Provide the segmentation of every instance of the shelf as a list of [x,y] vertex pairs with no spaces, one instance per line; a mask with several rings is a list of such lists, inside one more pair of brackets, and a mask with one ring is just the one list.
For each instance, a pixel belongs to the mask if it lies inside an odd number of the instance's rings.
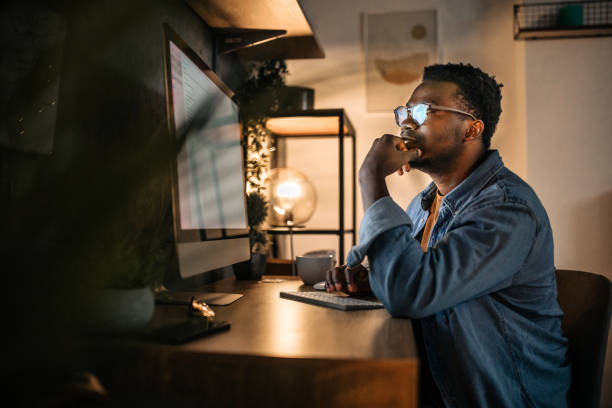
[[535,3],[522,5],[514,5],[514,38],[526,40],[541,39],[585,37],[612,36],[612,1],[584,1],[578,2]]
[[351,137],[355,134],[353,126],[343,109],[315,109],[290,112],[278,113],[271,115],[268,119],[266,126],[276,137],[297,137],[304,136],[337,137],[340,129],[340,122],[342,119],[344,131],[343,134],[346,137]]
[[219,28],[214,30],[217,44],[217,51],[221,54],[228,53],[239,50],[272,40],[286,34],[286,30],[271,30],[249,29]]
[[255,30],[283,30],[287,33],[272,40],[235,51],[240,56],[247,59],[287,59],[310,58],[324,58],[325,55],[306,18],[297,0],[186,0],[188,5],[214,30],[242,29]]
[[[354,233],[354,229],[344,229],[342,232],[338,229],[294,229],[291,233],[295,235],[307,235],[311,234],[318,235],[339,235],[342,233],[346,234],[350,234]],[[274,235],[286,235],[290,233],[289,228],[274,228],[266,230],[269,234]]]
[[[337,165],[338,173],[338,229],[315,228],[292,229],[291,233],[295,235],[336,235],[338,239],[338,257],[343,260],[345,255],[345,234],[351,235],[350,242],[354,247],[356,240],[355,232],[356,218],[356,162],[355,130],[344,109],[312,109],[308,110],[277,112],[269,116],[266,127],[278,138],[290,138],[294,137],[302,139],[323,137],[338,140],[338,158],[337,163],[329,163],[332,167]],[[350,184],[350,197],[348,197],[351,211],[350,228],[345,227],[345,181]],[[346,173],[345,164],[345,138],[353,139],[348,151],[350,162],[350,170]],[[289,229],[275,227],[268,230],[271,235],[286,235],[290,233]]]

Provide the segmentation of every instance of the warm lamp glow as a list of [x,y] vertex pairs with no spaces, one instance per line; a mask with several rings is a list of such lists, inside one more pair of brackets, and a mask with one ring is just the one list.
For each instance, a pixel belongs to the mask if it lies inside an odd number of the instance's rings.
[[292,181],[293,182],[285,182],[279,185],[276,190],[277,195],[282,198],[286,198],[295,199],[301,197],[301,188],[297,183]]
[[[305,175],[293,169],[287,168],[277,168],[272,170],[266,184],[269,193],[270,209],[268,215],[268,220],[272,226],[284,226],[289,228],[291,248],[291,260],[294,261],[293,240],[293,228],[301,226],[311,218],[317,203],[317,194],[312,184]],[[296,263],[292,262],[292,273],[296,276],[295,264]]]
[[296,170],[287,168],[279,168],[271,170],[268,180],[268,187],[270,203],[269,222],[273,225],[293,226],[302,225],[310,219],[316,206],[317,200],[316,192],[312,184],[306,176]]
[[[321,135],[334,135],[338,134],[340,127],[339,117],[333,116],[298,116],[296,117],[287,117],[269,118],[266,123],[266,128],[273,133],[279,135],[302,135],[306,136]],[[344,124],[344,134],[349,135],[349,128]]]

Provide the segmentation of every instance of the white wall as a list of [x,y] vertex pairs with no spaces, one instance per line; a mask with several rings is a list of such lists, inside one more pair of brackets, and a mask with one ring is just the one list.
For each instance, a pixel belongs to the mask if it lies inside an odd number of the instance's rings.
[[[364,13],[377,13],[433,9],[437,9],[440,62],[469,62],[496,76],[499,81],[504,83],[502,105],[503,113],[496,133],[492,140],[493,147],[499,149],[507,166],[522,176],[526,175],[524,101],[524,43],[512,41],[512,2],[479,0],[464,1],[442,0],[435,1],[397,0],[376,1],[368,0],[299,0],[326,54],[326,59],[288,60],[289,84],[307,86],[315,89],[315,108],[344,108],[357,130],[357,169],[365,156],[373,140],[385,133],[397,133],[392,113],[370,113],[366,111],[365,64],[361,22]],[[319,193],[319,205],[308,227],[323,228],[337,225],[337,175],[336,170],[337,148],[334,144],[308,142],[308,148],[304,149],[304,143],[290,145],[287,151],[287,165],[301,170],[313,180]],[[403,207],[407,206],[411,199],[430,182],[430,177],[415,171],[405,177],[389,176],[388,183],[392,197]],[[337,246],[337,239],[323,235],[310,238],[295,237],[296,255],[312,249]],[[358,192],[357,209],[357,225],[363,214],[360,197]],[[396,101],[397,105],[405,103],[411,94],[409,90],[404,99]]]
[[[563,269],[576,269],[602,274],[612,280],[612,252],[609,239],[612,228],[612,132],[611,128],[612,110],[612,38],[587,38],[532,41],[526,43],[527,162],[527,176],[548,211],[554,233],[556,267]],[[612,332],[609,339],[601,407],[612,407]]]

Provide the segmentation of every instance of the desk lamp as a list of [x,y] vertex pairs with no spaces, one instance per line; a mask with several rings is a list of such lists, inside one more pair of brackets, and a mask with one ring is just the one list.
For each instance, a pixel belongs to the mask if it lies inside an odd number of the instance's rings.
[[286,168],[276,168],[271,171],[268,180],[268,191],[270,195],[269,199],[270,203],[269,220],[270,224],[275,227],[285,227],[289,229],[292,266],[292,273],[296,276],[294,255],[293,236],[293,228],[302,228],[306,222],[310,219],[315,209],[317,202],[317,194],[311,182],[305,175],[294,169]]

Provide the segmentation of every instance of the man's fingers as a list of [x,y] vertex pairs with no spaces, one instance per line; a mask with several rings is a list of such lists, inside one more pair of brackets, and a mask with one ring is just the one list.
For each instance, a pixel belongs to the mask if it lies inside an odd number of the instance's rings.
[[410,170],[410,166],[403,166],[416,159],[418,154],[416,148],[406,148],[404,141],[400,137],[389,134],[385,134],[374,140],[372,145],[361,167],[360,172],[364,169],[369,171],[374,170],[385,177],[395,172],[401,175]]
[[342,290],[344,281],[344,271],[346,267],[347,266],[343,265],[341,266],[335,267],[335,268],[331,270],[332,279],[332,288],[337,291],[338,291]]
[[414,148],[409,150],[400,152],[404,157],[404,164],[402,165],[404,172],[408,172],[411,168],[409,164],[410,162],[418,160],[421,156],[422,152],[418,149]]
[[389,134],[383,134],[383,135],[380,139],[385,142],[387,143],[391,142],[394,143],[397,138],[397,136]]
[[327,270],[326,275],[325,283],[325,287],[327,292],[332,292],[334,289],[332,278],[332,270]]
[[409,153],[408,162],[405,163],[396,171],[399,176],[401,176],[405,173],[406,173],[410,172],[411,168],[410,164],[408,163],[411,161],[418,160],[418,157],[420,157],[419,150],[417,149],[413,149],[409,151],[406,151],[406,153]]
[[348,284],[348,293],[370,292],[369,283],[369,272],[363,265],[359,264],[351,268],[347,267],[345,271],[345,276],[347,280]]
[[354,269],[352,269],[348,267],[346,267],[344,271],[344,275],[346,280],[348,293],[349,292],[355,292],[358,290],[354,275]]

